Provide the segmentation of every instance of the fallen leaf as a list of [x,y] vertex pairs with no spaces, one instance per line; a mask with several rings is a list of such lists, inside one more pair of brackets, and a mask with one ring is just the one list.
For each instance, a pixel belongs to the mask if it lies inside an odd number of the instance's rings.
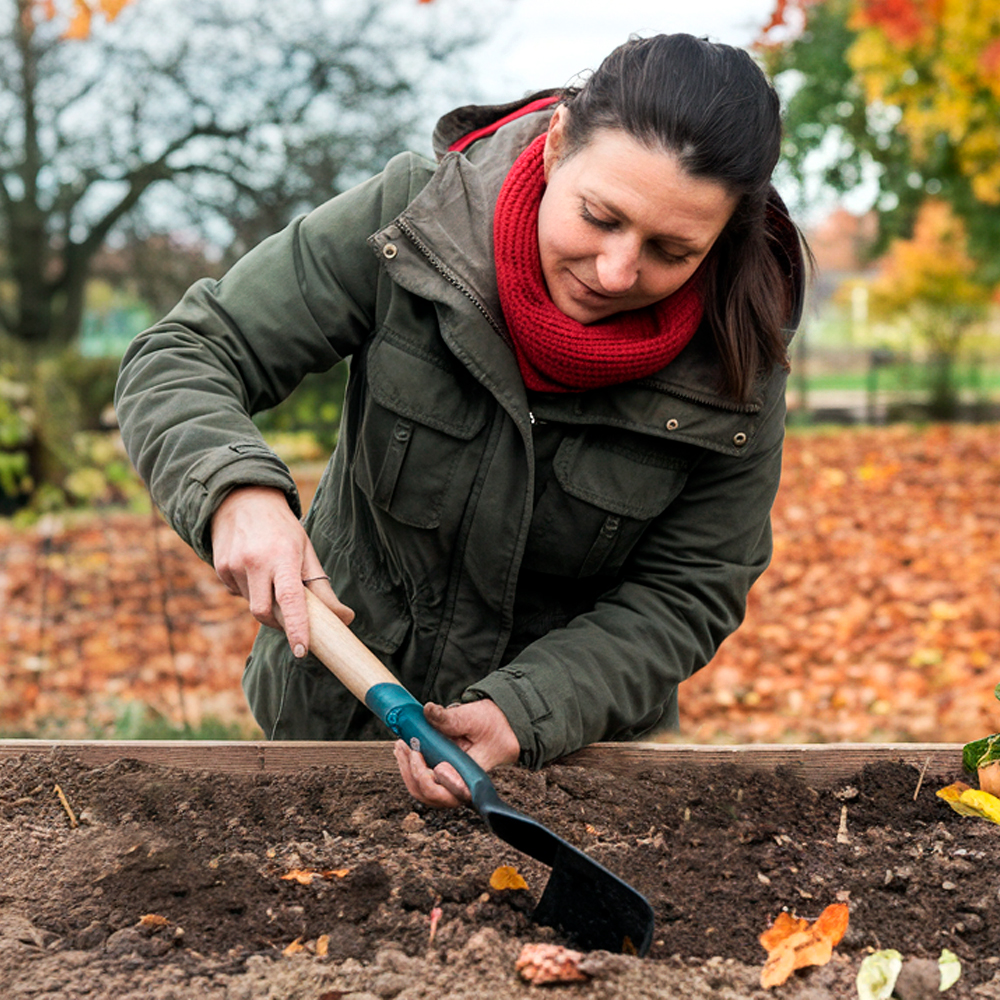
[[837,903],[827,907],[811,925],[803,918],[796,918],[783,911],[771,926],[760,935],[759,940],[769,954],[761,974],[761,985],[765,988],[780,985],[797,969],[809,966],[826,965],[832,956],[832,951],[842,938],[848,926],[849,910],[847,904]]
[[281,876],[281,880],[292,880],[304,885],[310,885],[317,878],[321,878],[328,881],[338,878],[342,878],[349,874],[350,869],[345,868],[334,870],[312,870],[294,869]]
[[957,955],[947,949],[943,949],[939,958],[940,982],[939,993],[949,989],[961,977],[961,963]]
[[168,926],[170,922],[167,918],[157,914],[146,914],[141,917],[138,922],[140,926],[158,928]]
[[902,955],[894,949],[885,949],[869,955],[862,961],[856,981],[859,1000],[887,1000],[891,996],[897,979],[902,968]]
[[762,946],[769,952],[773,951],[780,943],[794,933],[804,931],[808,926],[808,922],[803,918],[792,917],[787,911],[782,911],[771,926],[760,935],[759,940]]
[[550,983],[575,982],[587,981],[588,975],[579,969],[579,962],[584,958],[584,954],[555,944],[525,944],[515,965],[522,978],[536,986]]
[[509,866],[499,866],[492,874],[490,878],[490,887],[496,890],[509,890],[528,889],[528,885],[516,868]]
[[974,789],[962,782],[956,782],[937,791],[937,796],[943,799],[957,812],[963,815],[983,818],[1000,825],[1000,799],[989,793],[978,789]]
[[302,943],[302,937],[297,938],[283,949],[282,955],[289,957],[299,952],[304,950],[304,946]]
[[330,938],[329,934],[322,934],[317,938],[315,952],[318,957],[324,957],[328,954],[329,948],[329,942]]

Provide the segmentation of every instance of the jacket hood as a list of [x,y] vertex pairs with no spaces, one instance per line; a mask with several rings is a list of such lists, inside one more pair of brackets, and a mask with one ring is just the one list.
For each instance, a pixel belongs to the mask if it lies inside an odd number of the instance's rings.
[[498,123],[503,119],[514,114],[534,102],[545,98],[560,97],[565,93],[562,89],[556,88],[532,93],[520,99],[500,105],[469,105],[458,108],[440,118],[434,130],[432,139],[435,156],[440,161],[453,145],[473,132]]

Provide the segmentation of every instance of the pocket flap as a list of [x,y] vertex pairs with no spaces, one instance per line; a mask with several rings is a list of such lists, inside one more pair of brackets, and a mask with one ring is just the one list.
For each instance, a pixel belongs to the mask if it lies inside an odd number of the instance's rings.
[[371,350],[368,361],[368,384],[370,393],[376,402],[395,413],[459,439],[470,440],[483,428],[487,417],[487,402],[484,388],[456,361],[452,362],[415,349],[410,345],[402,346],[388,333]]
[[566,493],[615,514],[641,520],[649,520],[664,510],[683,488],[691,462],[685,458],[648,449],[634,448],[623,442],[593,440],[591,435],[580,435],[563,441],[554,459],[554,471],[559,484]]

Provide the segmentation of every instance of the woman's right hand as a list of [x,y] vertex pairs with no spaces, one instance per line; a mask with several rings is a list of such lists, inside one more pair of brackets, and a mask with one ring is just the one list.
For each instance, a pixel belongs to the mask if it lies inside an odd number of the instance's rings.
[[292,511],[283,492],[271,487],[246,486],[238,488],[226,496],[215,512],[210,524],[214,566],[219,577],[232,594],[241,595],[247,600],[251,612],[258,621],[273,628],[283,628],[295,657],[304,656],[309,648],[309,629],[303,582],[310,579],[309,588],[348,625],[353,620],[355,612],[340,602],[324,575],[324,570],[306,532]]

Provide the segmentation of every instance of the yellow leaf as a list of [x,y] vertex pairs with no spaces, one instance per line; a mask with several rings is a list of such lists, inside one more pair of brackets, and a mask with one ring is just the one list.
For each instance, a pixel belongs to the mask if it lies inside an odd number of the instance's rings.
[[761,973],[761,987],[766,988],[783,984],[796,969],[827,964],[832,956],[832,951],[842,938],[847,928],[849,920],[849,910],[847,904],[837,903],[826,907],[817,919],[810,925],[805,919],[794,917],[784,912],[779,915],[774,924],[760,935],[760,943],[770,953]]
[[961,803],[974,811],[974,813],[1000,826],[1000,799],[990,793],[977,789],[971,789],[962,793]]
[[289,880],[296,881],[304,885],[310,885],[317,877],[329,881],[335,878],[342,878],[349,874],[350,869],[344,868],[333,870],[308,870],[294,869],[281,876],[281,880]]
[[518,872],[516,868],[509,866],[500,866],[493,873],[490,878],[490,887],[496,890],[509,890],[528,889],[528,885],[522,876]]
[[963,815],[978,815],[975,811],[965,806],[961,801],[961,796],[964,791],[969,790],[971,786],[963,782],[959,781],[936,791],[936,795],[945,801],[957,812]]
[[164,927],[169,925],[170,921],[166,918],[157,914],[147,914],[140,917],[139,924],[146,927]]
[[983,818],[1000,825],[1000,799],[990,793],[972,788],[963,782],[956,782],[937,791],[936,795],[946,801],[954,810],[962,815]]
[[75,13],[70,23],[62,37],[67,40],[83,40],[89,37],[91,28],[92,13],[89,7],[81,0],[77,0]]
[[325,957],[328,953],[330,936],[327,934],[323,934],[318,937],[316,941],[316,955],[320,957]]
[[108,22],[113,21],[128,4],[132,0],[99,0],[100,9]]
[[283,950],[282,954],[287,957],[289,957],[305,949],[302,943],[302,938],[298,937]]
[[292,880],[304,885],[310,885],[315,877],[319,876],[319,872],[295,869],[281,876],[281,880]]

